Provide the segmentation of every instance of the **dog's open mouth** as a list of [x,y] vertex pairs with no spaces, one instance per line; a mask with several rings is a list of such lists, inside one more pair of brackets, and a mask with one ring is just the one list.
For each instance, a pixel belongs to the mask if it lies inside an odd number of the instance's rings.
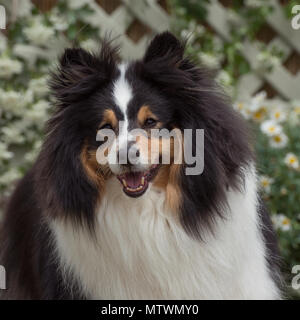
[[131,197],[138,197],[144,194],[147,189],[149,185],[149,183],[155,176],[158,170],[159,165],[152,165],[149,170],[145,171],[135,172],[130,171],[123,174],[117,176],[117,177],[123,186],[123,190],[125,194]]

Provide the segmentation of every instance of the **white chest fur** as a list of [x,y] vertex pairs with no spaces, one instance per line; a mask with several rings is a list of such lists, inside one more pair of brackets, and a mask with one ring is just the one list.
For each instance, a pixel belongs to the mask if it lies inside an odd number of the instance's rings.
[[124,194],[118,181],[114,178],[108,183],[106,195],[102,202],[98,215],[98,222],[96,230],[97,239],[93,239],[85,229],[74,229],[71,224],[56,221],[52,224],[61,265],[64,272],[69,272],[82,284],[82,289],[90,298],[97,299],[274,299],[280,296],[268,272],[265,257],[265,250],[258,226],[258,218],[256,210],[256,186],[255,175],[249,170],[246,180],[246,192],[243,194],[231,191],[228,195],[230,210],[227,221],[217,221],[215,236],[205,235],[205,241],[192,240],[172,219],[172,214],[164,212],[164,193],[149,188],[145,195],[137,199],[129,198]]

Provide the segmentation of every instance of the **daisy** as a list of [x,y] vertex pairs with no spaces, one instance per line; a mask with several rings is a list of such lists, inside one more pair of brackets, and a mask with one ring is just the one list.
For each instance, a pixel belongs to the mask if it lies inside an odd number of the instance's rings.
[[288,153],[285,157],[284,160],[285,164],[289,167],[294,169],[298,169],[299,167],[299,161],[296,155],[292,153]]
[[281,149],[279,148],[284,148],[286,146],[288,142],[288,138],[286,134],[282,132],[282,133],[275,135],[270,138],[270,146],[274,148]]
[[281,107],[277,107],[273,109],[272,108],[270,113],[271,119],[278,123],[283,122],[287,119],[287,112]]
[[240,112],[245,119],[249,119],[251,116],[251,114],[249,110],[247,105],[245,103],[241,102],[236,102],[233,106],[236,111]]
[[266,176],[261,176],[260,179],[260,184],[263,189],[266,193],[270,193],[271,189],[271,185],[274,181],[275,180],[271,178]]
[[255,112],[259,110],[266,97],[266,92],[262,91],[263,92],[260,92],[253,97],[252,98],[249,104],[249,109],[251,112]]
[[287,195],[288,190],[284,187],[283,186],[280,190],[281,195]]
[[283,214],[275,214],[273,215],[272,215],[271,219],[275,228],[275,229],[279,230],[286,231],[290,230],[291,226],[291,220]]
[[202,52],[201,54],[200,52],[198,56],[200,60],[204,65],[206,65],[211,68],[218,68],[220,65],[220,61],[217,56],[209,53],[206,53]]
[[300,116],[300,103],[299,106],[295,106],[293,110],[296,115],[299,116]]
[[260,108],[252,114],[253,121],[254,119],[256,122],[260,122],[265,118],[267,111],[266,107],[262,107]]
[[261,131],[266,134],[266,135],[271,136],[279,135],[282,131],[282,127],[274,121],[272,120],[265,120],[261,125]]

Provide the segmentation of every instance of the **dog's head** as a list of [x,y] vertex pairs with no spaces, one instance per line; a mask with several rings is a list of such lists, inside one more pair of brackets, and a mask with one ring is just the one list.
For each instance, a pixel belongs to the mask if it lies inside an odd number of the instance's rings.
[[[242,168],[251,158],[243,123],[237,114],[233,111],[215,83],[211,72],[204,68],[197,67],[188,59],[184,57],[184,45],[168,31],[155,37],[150,44],[141,60],[125,63],[119,62],[117,49],[108,43],[103,43],[100,54],[92,54],[80,48],[67,49],[60,61],[58,70],[52,75],[51,88],[57,100],[57,108],[48,124],[48,136],[40,156],[40,172],[48,185],[45,205],[52,207],[52,211],[62,211],[81,219],[85,219],[90,223],[93,219],[95,209],[105,191],[106,182],[110,179],[118,179],[126,196],[135,197],[147,196],[146,191],[152,187],[160,188],[166,192],[166,204],[171,211],[178,213],[185,228],[198,234],[199,225],[210,221],[214,214],[220,214],[221,208],[224,204],[226,188],[238,186]],[[188,174],[186,170],[194,168],[204,159],[204,170]],[[198,129],[204,129],[204,154],[202,138],[197,142]],[[184,129],[190,129],[191,135],[185,136]]]

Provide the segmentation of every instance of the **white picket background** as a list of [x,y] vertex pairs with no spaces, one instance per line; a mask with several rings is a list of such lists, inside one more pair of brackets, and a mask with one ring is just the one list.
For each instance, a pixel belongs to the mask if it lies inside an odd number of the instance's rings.
[[[274,0],[274,11],[267,21],[270,26],[277,32],[277,36],[269,43],[269,46],[276,46],[285,54],[281,65],[274,67],[271,72],[263,72],[258,68],[257,55],[259,54],[258,43],[252,42],[245,40],[243,44],[242,53],[246,59],[250,64],[252,68],[252,73],[246,75],[240,78],[237,91],[239,96],[252,95],[262,86],[265,81],[269,83],[278,93],[282,98],[289,99],[300,99],[300,72],[294,75],[282,65],[290,54],[294,50],[300,53],[300,31],[292,29],[290,21],[287,20],[280,5],[277,0]],[[209,6],[208,16],[207,21],[217,33],[219,37],[225,41],[230,39],[228,12],[228,8],[226,8],[216,0],[212,0]],[[234,18],[238,24],[240,18],[237,16]],[[232,14],[231,16],[231,23],[232,21]]]
[[[124,59],[132,59],[141,57],[147,44],[154,34],[169,29],[171,19],[167,12],[161,6],[158,0],[120,0],[120,5],[110,14],[103,9],[95,0],[88,0],[93,10],[93,14],[88,18],[88,22],[94,26],[99,27],[100,37],[102,37],[109,31],[112,37],[116,37],[122,47],[121,54]],[[277,32],[277,36],[269,43],[269,47],[276,46],[284,53],[282,64],[276,67],[270,72],[262,72],[258,65],[257,56],[259,53],[259,42],[251,42],[245,39],[243,46],[242,53],[251,66],[252,72],[244,76],[239,79],[237,88],[238,96],[243,97],[252,95],[258,91],[266,82],[272,86],[276,91],[279,97],[286,99],[300,99],[300,72],[294,76],[289,70],[285,68],[284,63],[293,51],[300,53],[300,30],[293,30],[290,21],[287,20],[279,3],[278,0],[272,0],[274,4],[274,11],[267,21],[270,26]],[[237,15],[233,18],[231,13],[230,20],[228,16],[229,9],[224,7],[218,0],[211,0],[208,6],[208,13],[207,22],[215,31],[221,40],[226,41],[230,40],[230,24],[234,19],[238,24],[241,18]],[[131,24],[136,20],[140,21],[143,25],[147,26],[150,31],[145,34],[136,42],[131,39],[126,33]],[[36,56],[47,56],[52,59],[57,55],[58,47],[62,50],[65,45],[65,38],[58,42],[56,38],[56,46],[50,44],[46,51],[41,48],[39,52],[35,52]],[[34,49],[27,45],[26,51],[30,52]],[[17,55],[19,48],[16,45],[15,50]],[[21,0],[12,0],[13,3]],[[54,48],[53,52],[48,49]],[[24,52],[23,48],[19,51]]]
[[[139,58],[143,53],[148,41],[154,34],[165,30],[169,28],[169,23],[170,19],[168,15],[164,10],[157,2],[156,0],[121,0],[122,4],[116,10],[109,14],[104,10],[94,1],[90,1],[90,6],[93,8],[94,12],[91,18],[89,18],[89,22],[93,25],[99,28],[101,37],[105,35],[109,29],[109,31],[113,37],[119,37],[118,41],[119,41],[122,47],[122,54],[123,58]],[[131,40],[126,34],[126,31],[130,25],[136,18],[152,30],[152,33],[145,35],[136,43]]]

